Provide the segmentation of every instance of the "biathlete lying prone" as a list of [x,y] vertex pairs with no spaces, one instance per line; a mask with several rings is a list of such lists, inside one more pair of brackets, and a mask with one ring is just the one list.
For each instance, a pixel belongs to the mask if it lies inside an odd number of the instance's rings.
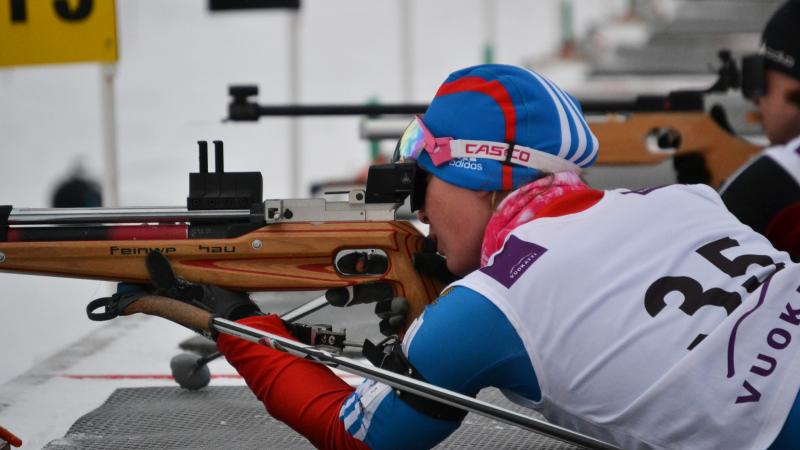
[[[536,72],[506,65],[481,65],[453,72],[440,87],[425,114],[413,120],[398,143],[394,164],[417,164],[419,177],[413,203],[452,273],[464,277],[450,285],[411,325],[389,358],[391,367],[410,368],[424,381],[473,396],[484,387],[498,387],[513,401],[539,411],[551,422],[626,448],[739,449],[800,448],[800,267],[729,213],[715,191],[705,185],[674,185],[651,189],[602,191],[588,187],[577,174],[595,162],[599,146],[573,97]],[[221,333],[216,344],[268,410],[319,447],[348,449],[431,448],[457,429],[465,415],[452,408],[408,400],[383,383],[368,380],[354,389],[322,365]],[[264,314],[243,295],[205,286],[188,299],[213,313],[274,334],[292,337],[278,315]],[[117,295],[116,305],[129,305],[150,293],[143,291]]]

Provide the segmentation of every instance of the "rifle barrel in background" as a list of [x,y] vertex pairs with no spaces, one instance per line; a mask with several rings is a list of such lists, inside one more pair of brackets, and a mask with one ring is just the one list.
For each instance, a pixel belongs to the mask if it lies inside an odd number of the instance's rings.
[[[673,157],[678,183],[706,183],[717,189],[728,176],[745,163],[761,149],[746,140],[764,133],[747,97],[753,77],[752,70],[741,71],[729,51],[719,51],[721,63],[717,71],[718,78],[712,86],[704,90],[680,90],[661,95],[641,95],[631,99],[587,99],[580,102],[593,134],[598,138],[601,150],[598,155],[597,165],[655,165]],[[360,126],[361,137],[373,141],[399,138],[409,119],[400,116],[425,113],[428,104],[376,104],[261,105],[257,103],[258,87],[254,85],[229,86],[228,121],[256,121],[263,117],[290,116],[338,116],[355,115],[364,116]]]
[[[238,85],[229,87],[230,101],[226,121],[256,121],[263,117],[339,116],[361,116],[372,117],[388,115],[405,115],[424,114],[429,104],[419,103],[376,104],[306,104],[270,105],[257,103],[253,97],[258,96],[258,87],[254,85]],[[703,111],[703,91],[677,91],[666,95],[645,95],[626,100],[604,99],[589,99],[580,101],[584,114],[591,114],[682,111]]]

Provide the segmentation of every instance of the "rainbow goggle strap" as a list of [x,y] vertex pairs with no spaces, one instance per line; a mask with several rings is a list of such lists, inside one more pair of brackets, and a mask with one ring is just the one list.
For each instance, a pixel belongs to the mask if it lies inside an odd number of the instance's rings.
[[415,116],[411,123],[407,126],[396,147],[393,159],[394,163],[417,159],[422,151],[427,151],[434,165],[439,166],[455,158],[477,158],[490,159],[552,173],[566,171],[580,173],[582,169],[575,163],[543,151],[519,145],[490,141],[455,139],[448,137],[435,138],[424,124],[419,116]]

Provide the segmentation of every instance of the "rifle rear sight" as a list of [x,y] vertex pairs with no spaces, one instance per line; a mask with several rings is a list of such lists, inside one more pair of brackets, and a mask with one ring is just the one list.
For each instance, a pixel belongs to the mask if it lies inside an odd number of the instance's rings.
[[189,195],[187,199],[187,209],[192,210],[218,210],[251,209],[262,201],[263,181],[261,173],[257,172],[224,172],[223,142],[215,139],[214,143],[215,157],[215,172],[208,173],[208,141],[198,141],[199,153],[199,173],[190,173],[189,186]]

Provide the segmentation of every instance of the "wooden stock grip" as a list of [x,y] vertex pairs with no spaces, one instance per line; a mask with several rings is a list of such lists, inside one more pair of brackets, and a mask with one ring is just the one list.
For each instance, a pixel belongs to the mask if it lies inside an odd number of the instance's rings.
[[[0,242],[0,250],[6,257],[0,264],[0,271],[5,271],[108,280],[143,284],[151,282],[144,261],[149,252],[158,251],[168,258],[176,275],[195,283],[211,284],[237,291],[305,291],[326,289],[380,281],[393,285],[395,295],[407,298],[411,304],[409,319],[416,318],[428,304],[438,296],[442,286],[416,272],[412,264],[412,255],[422,249],[423,236],[412,224],[400,221],[374,222],[331,222],[315,223],[303,222],[268,225],[239,237],[224,239],[161,239],[139,240]],[[344,250],[380,249],[387,254],[389,261],[387,273],[380,275],[348,275],[339,273],[335,266],[335,256]]]
[[636,113],[629,116],[614,114],[608,115],[604,120],[591,122],[591,129],[600,142],[600,148],[597,161],[597,165],[610,164],[655,164],[672,157],[674,153],[650,151],[646,145],[646,138],[652,131],[662,128],[669,128],[679,133],[680,142],[674,156],[694,153],[703,155],[710,174],[710,186],[717,188],[732,173],[760,151],[758,147],[724,130],[706,112],[670,112]]
[[412,320],[418,317],[423,311],[426,306],[436,299],[443,286],[439,283],[426,276],[422,275],[413,267],[412,258],[413,253],[399,253],[387,252],[390,260],[390,267],[385,279],[392,282],[396,296],[405,297],[409,302],[409,310],[406,316],[406,324],[410,324]]
[[153,295],[143,297],[126,308],[123,315],[129,315],[137,313],[141,313],[158,316],[185,326],[196,331],[210,331],[209,325],[212,315],[207,311],[171,298]]

